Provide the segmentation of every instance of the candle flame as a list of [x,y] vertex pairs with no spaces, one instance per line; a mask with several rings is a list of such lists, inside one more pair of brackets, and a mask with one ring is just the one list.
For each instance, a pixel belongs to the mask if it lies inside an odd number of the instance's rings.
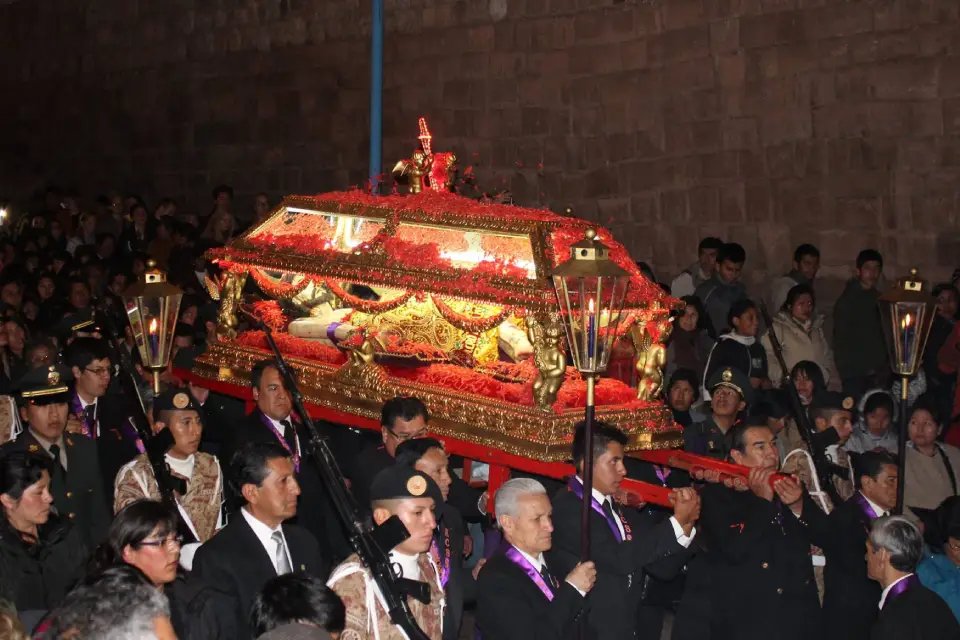
[[588,310],[590,314],[593,314],[595,310],[594,300],[591,298],[588,303]]
[[905,328],[912,326],[914,319],[911,315],[912,314],[907,313],[902,321],[902,327]]
[[151,335],[157,333],[157,329],[158,327],[156,318],[152,318],[149,327],[149,332]]

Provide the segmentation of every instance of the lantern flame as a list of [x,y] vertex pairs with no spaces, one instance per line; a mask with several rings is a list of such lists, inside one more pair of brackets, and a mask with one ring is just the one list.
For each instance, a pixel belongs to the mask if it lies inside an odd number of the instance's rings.
[[594,300],[591,298],[588,303],[588,311],[590,314],[594,314],[595,310]]
[[157,333],[158,326],[156,318],[152,318],[150,323],[148,332],[152,335]]
[[907,313],[901,323],[903,329],[912,326],[914,319],[911,314]]

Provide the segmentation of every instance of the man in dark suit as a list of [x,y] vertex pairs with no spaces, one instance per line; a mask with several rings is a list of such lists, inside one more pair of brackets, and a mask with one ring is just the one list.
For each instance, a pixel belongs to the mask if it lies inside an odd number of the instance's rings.
[[593,457],[593,496],[583,496],[582,476],[571,478],[567,490],[557,495],[553,503],[553,519],[555,526],[552,549],[547,555],[548,564],[560,575],[568,574],[579,563],[582,497],[591,501],[589,559],[596,563],[597,581],[590,599],[589,625],[600,640],[623,640],[637,637],[637,618],[644,572],[669,580],[679,573],[689,556],[687,549],[696,532],[693,525],[699,514],[699,497],[690,487],[677,489],[674,515],[660,524],[652,525],[632,510],[622,510],[612,500],[626,474],[623,461],[626,436],[616,428],[599,422],[595,428],[592,451],[586,451],[584,422],[576,426],[573,445],[574,461],[580,474],[587,454]]
[[245,504],[221,531],[199,549],[194,560],[193,573],[198,578],[216,586],[231,597],[238,628],[247,630],[250,607],[257,594],[270,579],[296,571],[310,573],[325,580],[327,571],[316,539],[307,531],[297,526],[283,523],[296,515],[300,492],[291,455],[276,442],[250,442],[234,453],[227,475],[230,483]]
[[[234,426],[245,418],[244,403],[237,399],[214,392],[200,384],[190,381],[186,385],[188,391],[201,405],[203,412],[203,439],[201,443],[201,451],[219,456],[221,448],[228,439]],[[197,356],[204,352],[205,345],[179,349],[173,359],[174,367],[188,371],[192,370]],[[222,465],[229,462],[221,460]]]
[[[812,532],[824,528],[826,516],[794,479],[782,479],[771,485],[770,480],[780,464],[774,436],[769,427],[740,423],[730,430],[731,455],[733,462],[751,468],[748,481],[749,491],[739,491],[720,484],[708,484],[702,492],[703,508],[699,523],[705,549],[695,570],[709,572],[711,591],[684,595],[677,621],[685,630],[695,626],[683,617],[694,616],[704,632],[696,637],[712,637],[718,639],[757,640],[769,638],[772,633],[782,640],[808,640],[819,637],[821,630],[821,609],[810,556],[810,544],[819,542]],[[691,605],[689,598],[706,598],[708,602]],[[689,583],[698,580],[692,567]],[[818,519],[818,527],[808,526],[808,522]]]
[[[426,405],[416,397],[399,396],[386,401],[381,410],[381,442],[371,442],[358,453],[347,470],[351,480],[351,489],[358,504],[367,506],[370,502],[370,488],[373,478],[382,470],[393,466],[397,448],[401,443],[428,435],[429,414]],[[448,503],[458,510],[468,522],[485,522],[486,516],[480,509],[482,492],[470,486],[468,482],[452,473]]]
[[134,422],[134,411],[124,395],[107,393],[114,369],[110,356],[109,346],[105,340],[89,337],[78,337],[66,348],[64,356],[65,363],[71,370],[74,381],[66,429],[67,433],[96,440],[105,495],[112,495],[114,482],[119,469],[139,454],[141,445]]
[[898,471],[895,458],[886,451],[872,451],[855,456],[853,465],[858,492],[845,502],[838,504],[828,518],[829,529],[823,537],[823,549],[826,560],[824,571],[825,587],[823,605],[825,637],[829,640],[869,640],[871,628],[878,615],[877,603],[881,595],[881,587],[868,577],[864,549],[871,526],[877,518],[888,514],[896,505]]
[[443,500],[435,509],[437,526],[435,530],[430,552],[440,570],[441,582],[446,598],[446,605],[444,611],[443,640],[458,640],[465,601],[472,601],[475,597],[475,579],[463,565],[465,527],[461,514],[447,502],[452,482],[448,467],[448,457],[441,443],[433,438],[416,438],[402,443],[395,450],[395,460],[397,465],[410,467],[429,476],[439,487]]
[[498,521],[504,534],[504,544],[487,561],[480,571],[477,582],[477,621],[483,636],[503,640],[579,640],[580,627],[578,621],[588,606],[586,596],[595,584],[597,571],[593,562],[579,564],[561,581],[549,570],[543,554],[551,548],[553,527],[551,520],[552,507],[543,486],[535,480],[527,478],[515,478],[503,484],[496,494],[496,511]]
[[949,606],[937,595],[922,585],[914,572],[922,557],[923,549],[922,534],[917,526],[902,516],[887,516],[875,520],[872,525],[866,547],[866,560],[869,577],[878,582],[883,589],[879,601],[880,612],[870,635],[871,640],[899,640],[903,638],[914,640],[960,640],[960,625]]
[[[326,558],[334,563],[345,557],[351,552],[342,522],[325,488],[319,471],[310,452],[310,435],[306,427],[292,416],[292,399],[272,358],[258,362],[251,371],[251,386],[256,409],[241,422],[235,425],[232,433],[220,453],[221,465],[228,464],[233,454],[249,442],[275,443],[287,451],[294,465],[301,491],[300,496],[297,523],[309,531],[319,542]],[[235,501],[239,496],[230,495],[227,499]],[[315,423],[318,428],[325,429],[323,423]]]
[[84,437],[65,434],[69,393],[69,372],[59,364],[33,369],[21,379],[18,395],[20,415],[27,427],[16,441],[5,444],[0,450],[4,453],[14,451],[43,452],[54,460],[50,490],[56,510],[62,517],[69,518],[82,532],[87,543],[93,548],[104,539],[111,520],[111,513],[103,489],[96,445]]

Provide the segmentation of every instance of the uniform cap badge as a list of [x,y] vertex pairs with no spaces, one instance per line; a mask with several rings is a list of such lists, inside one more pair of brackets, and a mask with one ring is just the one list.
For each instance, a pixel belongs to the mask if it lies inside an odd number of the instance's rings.
[[55,365],[50,365],[47,376],[47,381],[48,385],[53,386],[59,384],[60,380],[60,373],[56,369]]
[[728,368],[724,370],[722,374],[722,378],[723,382],[731,382],[733,379],[733,374],[732,370]]
[[189,398],[186,393],[179,393],[174,396],[173,401],[173,405],[178,409],[183,409],[187,407],[190,402]]
[[406,487],[408,492],[413,496],[421,496],[426,492],[427,486],[426,480],[421,476],[417,475],[410,478],[407,482]]

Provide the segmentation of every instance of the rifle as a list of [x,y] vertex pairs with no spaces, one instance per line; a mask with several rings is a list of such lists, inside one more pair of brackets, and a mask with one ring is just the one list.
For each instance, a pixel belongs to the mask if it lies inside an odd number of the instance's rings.
[[[124,394],[130,394],[137,398],[140,411],[130,417],[130,422],[144,446],[163,503],[174,512],[179,512],[174,495],[174,480],[170,475],[164,456],[174,444],[172,434],[168,428],[153,436],[143,398],[140,392],[136,371],[129,354],[121,343],[109,310],[100,305],[94,304],[94,315],[115,357],[112,361],[117,363],[120,374],[118,378]],[[188,539],[194,537],[187,527],[182,527],[182,531]]]
[[351,545],[363,564],[369,569],[380,592],[392,623],[405,632],[409,640],[430,640],[419,627],[406,600],[407,594],[426,604],[430,601],[428,584],[400,577],[393,568],[388,555],[389,551],[409,537],[409,532],[396,515],[372,530],[360,516],[358,507],[326,442],[321,436],[304,407],[303,398],[295,379],[274,340],[269,326],[258,317],[244,310],[264,332],[266,340],[275,358],[275,364],[292,399],[294,410],[308,430],[310,438],[309,449],[340,518],[348,528]]
[[775,355],[783,373],[782,387],[786,390],[790,400],[792,412],[796,419],[800,435],[807,447],[813,461],[814,471],[818,478],[821,489],[829,495],[834,505],[838,505],[842,501],[836,488],[832,481],[832,477],[838,468],[826,458],[824,439],[818,435],[803,407],[800,397],[785,361],[782,346],[773,328],[773,322],[765,303],[761,300],[758,305],[767,328],[767,334]]

